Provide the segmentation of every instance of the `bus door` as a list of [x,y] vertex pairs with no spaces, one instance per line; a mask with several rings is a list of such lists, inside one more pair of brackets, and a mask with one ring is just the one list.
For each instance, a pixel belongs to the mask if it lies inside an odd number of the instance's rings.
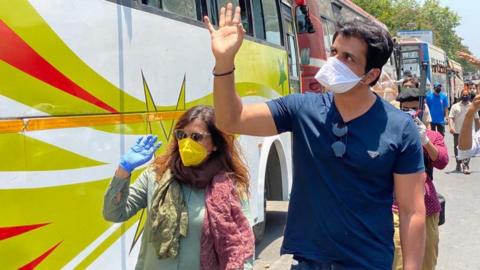
[[420,47],[415,45],[410,45],[406,46],[400,46],[400,57],[399,62],[400,78],[407,76],[411,76],[415,77],[420,78],[420,72],[421,54]]
[[420,83],[420,90],[421,92],[420,105],[423,112],[423,105],[424,107],[423,99],[426,95],[427,90],[426,87],[427,81],[428,61],[425,61],[424,54],[421,49],[421,46],[417,45],[405,45],[400,47],[399,65],[400,75],[401,78],[404,78],[408,76],[416,77]]
[[295,29],[294,22],[292,18],[292,7],[282,2],[281,7],[282,21],[285,47],[287,51],[288,57],[288,69],[290,89],[290,93],[299,93],[301,89],[300,76],[299,56],[298,52],[297,37]]

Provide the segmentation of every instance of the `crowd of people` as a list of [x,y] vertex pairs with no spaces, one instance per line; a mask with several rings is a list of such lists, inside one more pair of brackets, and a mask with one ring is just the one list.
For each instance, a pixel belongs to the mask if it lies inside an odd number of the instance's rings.
[[254,255],[254,237],[250,226],[248,193],[249,185],[248,172],[239,154],[234,134],[269,136],[291,131],[293,150],[293,179],[287,220],[281,254],[293,254],[294,262],[290,269],[301,270],[326,269],[434,269],[437,261],[439,236],[438,226],[441,209],[433,181],[433,169],[444,169],[448,162],[448,153],[444,139],[445,117],[449,117],[450,130],[458,144],[457,161],[468,169],[467,158],[480,153],[480,132],[474,133],[472,126],[480,107],[480,95],[476,96],[473,101],[461,99],[447,114],[449,107],[437,83],[425,102],[415,78],[404,78],[402,90],[396,98],[398,109],[370,90],[379,80],[383,65],[388,61],[393,49],[393,42],[387,31],[373,23],[357,20],[341,23],[333,38],[331,56],[315,78],[329,91],[321,94],[293,94],[263,103],[244,105],[236,92],[234,80],[234,61],[244,37],[240,8],[229,4],[220,11],[218,30],[214,28],[206,16],[205,23],[211,35],[212,49],[216,62],[214,72],[214,107],[198,106],[187,111],[176,124],[173,138],[164,154],[155,158],[152,164],[130,186],[131,171],[150,161],[160,145],[155,136],[142,137],[122,158],[104,197],[104,217],[112,222],[124,222],[142,209],[147,209],[148,218],[144,230],[136,269],[187,269],[196,270],[251,269]]

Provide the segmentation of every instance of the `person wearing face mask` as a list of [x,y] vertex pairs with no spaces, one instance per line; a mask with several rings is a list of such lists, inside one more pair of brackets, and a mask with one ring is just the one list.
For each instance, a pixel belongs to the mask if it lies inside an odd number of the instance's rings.
[[[427,104],[424,104],[423,110],[421,114],[420,112],[417,114],[422,115],[421,121],[426,125],[427,129],[430,129],[432,120],[431,116],[430,111]],[[404,88],[411,89],[415,88],[418,89],[419,87],[419,83],[417,79],[413,77],[405,77],[402,83],[402,87]]]
[[331,56],[316,75],[316,79],[329,91],[325,93],[292,94],[263,103],[243,104],[235,89],[235,57],[242,43],[245,33],[241,23],[239,6],[235,11],[230,4],[220,10],[219,28],[215,29],[207,17],[203,18],[211,36],[211,47],[215,60],[214,75],[214,100],[218,127],[228,133],[261,136],[272,136],[291,131],[292,145],[293,179],[288,213],[281,253],[292,254],[295,261],[290,269],[390,269],[393,261],[393,218],[391,209],[394,192],[399,205],[404,265],[410,269],[420,269],[425,245],[425,206],[423,201],[424,167],[421,141],[413,119],[374,93],[371,88],[378,80],[383,66],[388,60],[393,50],[393,42],[389,34],[377,24],[357,19],[340,23],[333,37]]
[[155,158],[131,186],[129,185],[132,171],[150,160],[160,144],[155,144],[157,138],[151,135],[139,138],[137,142],[121,159],[120,164],[105,194],[103,213],[106,220],[117,222],[126,221],[140,210],[146,209],[146,222],[144,226],[139,256],[135,269],[152,269],[173,270],[182,269],[197,270],[252,269],[254,246],[254,236],[248,219],[249,213],[248,197],[249,179],[247,168],[241,159],[235,138],[220,131],[215,125],[215,114],[212,107],[204,106],[196,106],[185,112],[175,125],[174,136],[165,153]]
[[437,131],[443,135],[441,136],[445,136],[445,120],[448,116],[448,109],[449,105],[448,98],[442,91],[442,85],[439,83],[434,83],[434,91],[426,96],[426,102],[430,110],[432,118],[431,129]]
[[[470,97],[468,90],[463,90],[461,94],[461,98],[459,102],[455,103],[452,107],[449,114],[449,129],[454,138],[454,148],[455,156],[458,157],[458,149],[457,149],[461,128],[465,119],[466,114],[471,104]],[[457,158],[456,160],[457,164],[456,167],[456,171],[461,172],[465,174],[470,174],[470,170],[469,165],[470,159],[461,160]],[[475,124],[476,127],[480,127],[479,118],[478,114],[474,114]]]
[[[448,164],[449,159],[448,152],[443,136],[436,131],[428,130],[418,117],[421,97],[419,88],[404,88],[397,98],[403,111],[414,118],[417,125],[417,129],[420,136],[423,147],[424,162],[426,170],[424,188],[425,192],[424,197],[424,201],[426,209],[426,238],[425,253],[421,270],[434,270],[436,266],[438,257],[439,232],[438,228],[441,206],[433,180],[434,178],[433,169],[444,169]],[[392,270],[399,270],[408,269],[403,266],[402,257],[402,251],[400,237],[400,224],[398,216],[398,205],[395,201],[392,208],[394,215],[395,236],[394,234],[395,252],[394,261]]]

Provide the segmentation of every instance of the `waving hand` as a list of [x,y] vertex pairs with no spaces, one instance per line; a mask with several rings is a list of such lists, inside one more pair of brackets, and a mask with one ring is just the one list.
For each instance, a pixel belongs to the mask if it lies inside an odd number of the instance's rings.
[[204,17],[204,22],[210,33],[211,37],[211,41],[212,51],[217,61],[220,60],[233,63],[235,56],[242,44],[245,33],[241,21],[241,9],[237,6],[233,12],[233,7],[231,3],[228,3],[226,8],[222,7],[219,15],[219,27],[216,31],[207,16]]

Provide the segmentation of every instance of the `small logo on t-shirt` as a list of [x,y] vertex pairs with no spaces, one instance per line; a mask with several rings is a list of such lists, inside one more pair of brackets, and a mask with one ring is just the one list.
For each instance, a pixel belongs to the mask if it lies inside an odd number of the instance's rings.
[[367,152],[372,159],[374,159],[378,157],[380,155],[379,152],[373,151],[367,151]]

